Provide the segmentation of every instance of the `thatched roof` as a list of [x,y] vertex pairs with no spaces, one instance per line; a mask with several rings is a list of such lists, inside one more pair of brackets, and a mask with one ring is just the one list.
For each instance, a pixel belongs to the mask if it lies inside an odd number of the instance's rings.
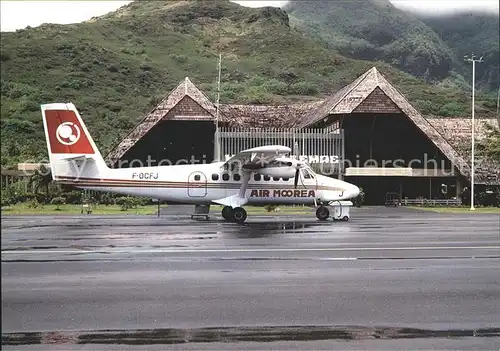
[[235,126],[241,126],[258,128],[273,127],[277,128],[297,126],[301,121],[304,115],[309,111],[318,107],[323,101],[311,102],[284,105],[227,105],[229,104],[220,105],[220,122],[230,127]]
[[[221,104],[219,110],[219,123],[231,127],[313,127],[325,118],[332,115],[347,114],[361,112],[366,107],[362,104],[371,99],[376,101],[383,94],[394,103],[390,112],[404,113],[455,166],[462,175],[470,180],[470,158],[467,147],[463,147],[463,143],[468,141],[470,146],[470,118],[426,118],[418,112],[404,96],[374,67],[363,74],[354,81],[331,96],[321,101],[284,105],[243,105]],[[186,77],[180,84],[137,124],[137,125],[107,157],[110,161],[117,161],[140,139],[157,123],[166,117],[182,101],[189,99],[195,102],[197,107],[205,112],[203,116],[183,116],[182,119],[205,120],[216,120],[216,105]],[[476,167],[476,183],[500,183],[500,166],[489,159]],[[478,119],[477,134],[480,138],[483,133],[482,122]]]
[[388,82],[382,74],[374,67],[347,86],[342,89],[331,97],[327,99],[315,110],[309,111],[300,127],[307,127],[312,126],[326,117],[330,115],[341,114],[349,114],[355,112],[356,108],[377,88],[381,90],[388,98],[392,100],[395,104],[436,146],[457,168],[462,175],[468,176],[470,172],[470,166],[439,132],[426,120],[394,86]]
[[[436,129],[469,164],[471,164],[471,150],[472,136],[471,131],[472,127],[471,118],[448,118],[436,117],[430,118],[426,118]],[[475,175],[475,183],[480,184],[500,184],[500,160],[487,159],[483,157],[476,151],[475,158],[476,162]],[[475,137],[476,145],[486,136],[487,126],[493,126],[500,127],[497,119],[493,118],[487,119],[475,119]]]
[[187,97],[195,101],[208,114],[214,118],[216,114],[216,107],[204,93],[200,90],[187,77],[176,86],[170,93],[135,126],[132,131],[105,157],[113,163],[120,159],[129,149],[160,121],[181,101]]

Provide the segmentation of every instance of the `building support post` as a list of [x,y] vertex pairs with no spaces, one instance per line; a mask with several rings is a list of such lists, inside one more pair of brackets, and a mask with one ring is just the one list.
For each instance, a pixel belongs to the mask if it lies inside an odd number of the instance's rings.
[[344,164],[345,158],[345,139],[344,130],[342,129],[340,129],[340,133],[341,155],[341,162],[339,162],[339,173],[338,177],[339,180],[343,180],[343,173],[345,170],[345,162]]
[[433,178],[429,177],[429,200],[432,200],[432,179]]
[[400,205],[402,201],[402,196],[403,190],[402,181],[400,178],[399,185],[399,201]]

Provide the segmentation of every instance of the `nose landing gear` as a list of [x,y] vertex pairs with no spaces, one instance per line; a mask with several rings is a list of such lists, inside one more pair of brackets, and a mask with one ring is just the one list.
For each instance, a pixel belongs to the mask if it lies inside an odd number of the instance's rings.
[[322,205],[321,205],[317,208],[316,213],[316,215],[318,219],[324,221],[328,219],[330,215],[330,211],[329,210],[326,206]]
[[330,216],[335,221],[347,221],[351,218],[349,213],[352,206],[352,202],[348,201],[333,201],[327,204],[321,202],[319,206],[316,211],[316,215],[318,219],[322,221],[326,221]]

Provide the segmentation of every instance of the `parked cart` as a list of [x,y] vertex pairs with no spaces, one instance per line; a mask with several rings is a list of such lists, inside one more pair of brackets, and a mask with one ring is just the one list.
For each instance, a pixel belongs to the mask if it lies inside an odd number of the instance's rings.
[[350,218],[350,210],[353,206],[353,202],[349,201],[334,201],[329,204],[329,207],[333,210],[329,212],[334,221],[342,220],[343,221],[348,221]]
[[387,192],[386,195],[385,206],[388,207],[398,207],[400,204],[400,194],[395,192]]

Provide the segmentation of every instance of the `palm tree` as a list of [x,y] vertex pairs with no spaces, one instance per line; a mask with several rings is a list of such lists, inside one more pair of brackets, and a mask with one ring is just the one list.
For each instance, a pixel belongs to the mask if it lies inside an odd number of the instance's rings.
[[38,193],[39,188],[45,188],[46,195],[49,195],[49,186],[52,181],[52,175],[50,169],[42,165],[38,169],[34,171],[33,175],[30,176],[28,183],[29,188],[34,186],[34,190],[35,194]]

